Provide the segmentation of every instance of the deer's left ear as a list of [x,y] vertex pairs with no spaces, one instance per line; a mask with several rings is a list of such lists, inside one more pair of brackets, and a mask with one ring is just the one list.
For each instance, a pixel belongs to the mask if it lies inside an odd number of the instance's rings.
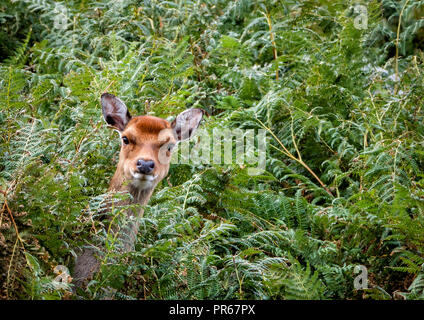
[[120,131],[123,131],[125,127],[130,120],[131,116],[126,106],[120,99],[113,95],[108,93],[104,93],[101,97],[102,112],[105,120],[109,125],[115,128]]
[[183,141],[191,138],[198,127],[205,111],[201,110],[203,109],[193,108],[185,111],[179,114],[176,118],[171,124],[172,129],[173,129],[178,141]]

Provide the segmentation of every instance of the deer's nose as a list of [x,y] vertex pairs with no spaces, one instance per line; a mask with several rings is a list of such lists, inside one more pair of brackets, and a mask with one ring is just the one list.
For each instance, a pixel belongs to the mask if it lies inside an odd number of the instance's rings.
[[148,174],[152,173],[153,170],[155,165],[153,160],[147,160],[139,159],[137,162],[137,168],[140,173],[144,174]]

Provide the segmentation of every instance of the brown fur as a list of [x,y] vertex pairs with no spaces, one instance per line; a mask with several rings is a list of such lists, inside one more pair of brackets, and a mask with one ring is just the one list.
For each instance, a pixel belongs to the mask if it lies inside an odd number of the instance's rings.
[[[138,159],[151,160],[155,160],[155,167],[152,175],[158,175],[157,183],[167,175],[169,168],[169,164],[161,164],[158,160],[158,156],[159,150],[165,141],[159,141],[158,136],[161,131],[165,129],[171,129],[171,124],[167,121],[160,118],[149,116],[139,116],[131,119],[121,134],[122,137],[126,136],[129,140],[130,144],[122,146],[119,161],[116,172],[111,182],[110,187],[111,190],[120,190],[124,179],[131,179],[130,170],[136,171],[136,162]],[[175,139],[169,135],[168,143],[172,141],[175,145]]]

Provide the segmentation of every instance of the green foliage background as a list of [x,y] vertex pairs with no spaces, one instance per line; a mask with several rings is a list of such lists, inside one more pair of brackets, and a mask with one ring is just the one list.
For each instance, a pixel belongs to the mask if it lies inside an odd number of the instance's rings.
[[[116,298],[135,299],[424,299],[424,151],[423,147],[424,29],[424,1],[257,0],[104,1],[0,0],[0,297],[4,299],[53,299],[74,298],[66,284],[56,282],[53,270],[58,264],[72,268],[76,247],[106,242],[107,255],[101,271],[80,296],[86,299],[100,299],[109,287],[117,289]],[[173,164],[168,178],[159,185],[143,216],[135,251],[121,256],[99,216],[107,195],[107,187],[117,162],[119,143],[116,133],[105,128],[98,99],[106,89],[124,100],[133,114],[151,114],[169,119],[188,107],[200,107],[210,113],[201,126],[211,132],[215,128],[268,129],[267,172],[254,178],[246,173],[249,166]],[[354,290],[355,268],[359,264],[368,269],[368,290]],[[368,28],[355,28],[358,3],[367,8]],[[64,29],[56,21],[62,11],[66,16]],[[122,214],[124,208],[111,213]]]

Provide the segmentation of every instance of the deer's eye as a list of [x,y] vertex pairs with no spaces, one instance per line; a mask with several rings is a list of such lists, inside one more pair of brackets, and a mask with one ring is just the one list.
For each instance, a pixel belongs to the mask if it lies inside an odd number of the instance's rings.
[[122,139],[124,144],[128,145],[129,144],[129,140],[128,139],[125,135]]
[[169,144],[168,145],[167,150],[170,152],[174,147],[175,145],[171,143]]

